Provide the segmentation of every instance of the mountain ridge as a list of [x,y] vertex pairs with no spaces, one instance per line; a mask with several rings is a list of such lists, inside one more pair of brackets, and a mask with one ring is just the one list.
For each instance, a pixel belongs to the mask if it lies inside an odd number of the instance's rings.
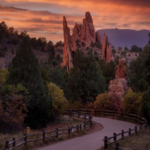
[[137,45],[139,47],[144,47],[148,42],[148,33],[150,33],[150,30],[140,30],[136,31],[138,30],[126,29],[120,29],[114,28],[116,29],[102,29],[97,31],[100,33],[101,37],[103,37],[104,32],[106,33],[108,37],[111,44],[112,45],[113,45],[117,48],[121,46],[123,49],[126,46],[130,49],[132,45]]

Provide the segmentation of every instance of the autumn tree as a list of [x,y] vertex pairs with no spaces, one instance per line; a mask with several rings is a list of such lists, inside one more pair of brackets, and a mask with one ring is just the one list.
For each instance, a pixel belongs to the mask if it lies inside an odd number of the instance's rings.
[[50,95],[52,98],[52,102],[54,114],[56,115],[60,114],[59,115],[63,113],[64,112],[66,108],[68,103],[66,97],[65,99],[64,94],[63,90],[62,90],[55,84],[51,82],[47,84],[48,90],[49,97]]

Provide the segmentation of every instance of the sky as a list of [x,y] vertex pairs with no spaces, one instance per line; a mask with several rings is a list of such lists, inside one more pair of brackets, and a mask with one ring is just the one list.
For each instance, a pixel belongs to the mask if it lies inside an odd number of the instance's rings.
[[9,27],[13,27],[20,32],[24,31],[26,30],[28,34],[32,37],[36,37],[37,38],[41,37],[45,37],[49,40],[53,41],[54,43],[61,40],[63,41],[63,26],[62,22],[63,20],[63,16],[67,16],[66,17],[68,24],[68,26],[72,29],[76,22],[81,24],[86,12],[88,11],[91,13],[96,31],[100,29],[113,29],[111,28],[126,29],[141,30],[143,29],[150,30],[150,0],[0,0],[0,22],[4,21]]

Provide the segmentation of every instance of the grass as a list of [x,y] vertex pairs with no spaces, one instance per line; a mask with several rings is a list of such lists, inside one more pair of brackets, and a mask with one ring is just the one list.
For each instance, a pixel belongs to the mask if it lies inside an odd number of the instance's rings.
[[[146,129],[144,128],[137,133],[139,134],[134,134],[123,139],[117,142],[120,144],[120,147],[126,150],[131,150],[135,149],[140,150],[150,150],[150,127],[149,125]],[[112,148],[110,145],[108,148],[109,150],[113,150],[116,148]],[[100,150],[104,150],[103,146]]]
[[[27,143],[28,144],[24,146],[24,145],[14,149],[19,150],[27,150],[32,149],[36,147],[43,146],[47,144],[52,144],[56,142],[62,141],[67,139],[77,137],[75,136],[80,136],[85,134],[85,131],[83,130],[80,131],[76,132],[70,132],[72,133],[69,135],[67,134],[63,135],[59,135],[57,139],[56,137],[50,138],[46,138],[45,142],[42,141],[44,140],[41,140],[33,142]],[[60,117],[54,120],[54,122],[49,123],[47,127],[43,129],[47,132],[50,131],[55,130],[55,128],[62,129],[68,129],[68,127],[74,126],[74,127],[80,124],[83,124],[83,120],[77,118],[77,119],[64,116],[66,117]],[[0,150],[4,150],[5,142],[6,141],[12,141],[12,138],[16,137],[15,138],[17,139],[24,136],[24,131],[20,131],[19,133],[5,134],[0,133]],[[28,134],[33,134],[42,133],[42,130],[30,130],[32,131]],[[43,136],[41,135],[34,135],[36,136],[28,137],[28,141],[30,139],[40,138]],[[46,136],[52,135],[50,134],[46,134]],[[66,131],[61,131],[64,132],[68,132]],[[23,142],[23,139],[22,141],[19,142]],[[55,134],[55,133],[56,132],[52,133]],[[75,131],[75,129],[73,130]],[[16,144],[18,144],[17,142]]]

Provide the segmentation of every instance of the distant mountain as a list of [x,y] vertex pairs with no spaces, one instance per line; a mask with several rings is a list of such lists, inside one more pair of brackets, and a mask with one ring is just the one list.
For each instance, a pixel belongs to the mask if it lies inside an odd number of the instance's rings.
[[140,31],[125,29],[120,29],[114,28],[116,29],[106,29],[98,30],[102,38],[103,38],[104,31],[108,37],[109,42],[117,48],[117,47],[121,46],[123,48],[126,46],[130,49],[132,45],[137,45],[139,47],[144,47],[148,42],[148,33],[150,33],[150,31],[148,30],[140,30]]

